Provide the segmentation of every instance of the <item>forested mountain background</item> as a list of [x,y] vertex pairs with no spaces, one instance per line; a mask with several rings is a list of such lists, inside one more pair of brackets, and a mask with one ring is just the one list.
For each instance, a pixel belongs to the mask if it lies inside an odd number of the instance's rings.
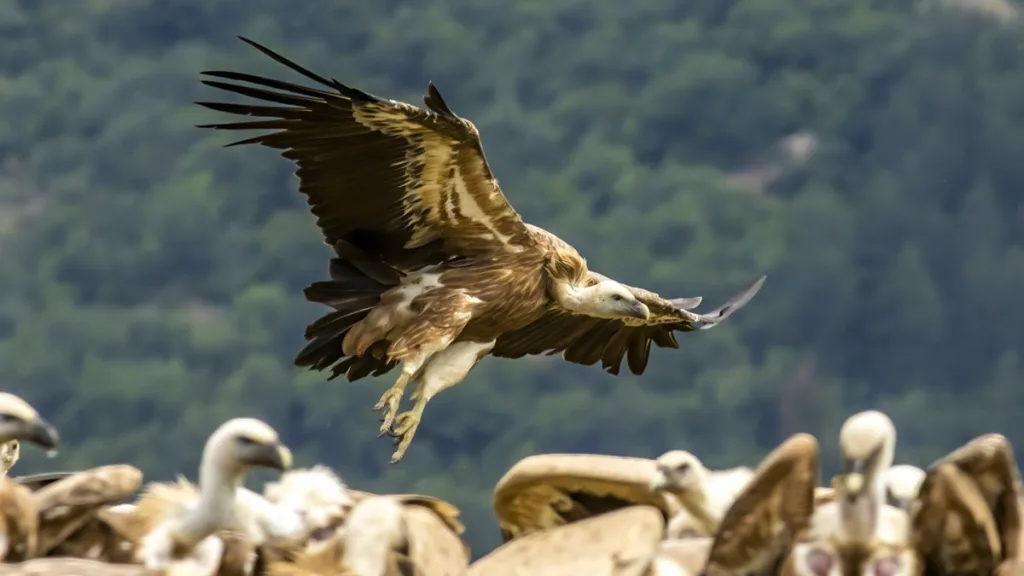
[[[711,466],[752,465],[785,436],[801,430],[820,436],[827,475],[836,472],[835,433],[846,414],[873,406],[889,412],[899,428],[897,460],[923,465],[977,434],[997,430],[1024,447],[1024,75],[1024,33],[1012,5],[997,2],[877,0],[468,0],[283,2],[266,0],[103,0],[52,2],[0,0],[0,387],[23,395],[60,427],[65,447],[52,461],[26,448],[18,473],[132,461],[154,480],[195,473],[203,440],[223,419],[260,416],[279,428],[301,466],[324,461],[359,489],[437,494],[462,508],[475,556],[499,542],[489,503],[492,486],[513,462],[530,453],[565,451],[654,456],[672,447],[692,450]],[[193,127],[225,118],[192,103],[223,97],[198,82],[201,69],[234,69],[298,81],[297,76],[236,39],[247,36],[324,75],[379,95],[418,103],[431,79],[455,111],[476,123],[502,188],[525,218],[578,246],[595,270],[669,297],[702,295],[712,307],[764,272],[770,278],[750,305],[715,330],[679,335],[680,350],[655,349],[644,377],[618,376],[553,358],[486,359],[458,386],[434,398],[404,462],[390,467],[391,443],[376,437],[379,416],[370,409],[398,373],[349,384],[292,367],[306,325],[324,310],[303,300],[301,287],[326,277],[328,256],[287,162],[266,148],[221,148],[232,136]]]

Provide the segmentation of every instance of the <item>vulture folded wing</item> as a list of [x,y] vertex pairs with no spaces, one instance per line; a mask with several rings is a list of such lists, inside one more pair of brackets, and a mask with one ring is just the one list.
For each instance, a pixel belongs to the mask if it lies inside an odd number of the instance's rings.
[[1020,472],[1016,463],[1012,446],[1006,437],[1000,434],[985,434],[976,438],[937,461],[929,470],[947,463],[952,464],[974,483],[990,512],[997,527],[1005,557],[1009,559],[1021,558],[1021,539],[1024,535],[1022,527],[1021,492]]
[[601,360],[603,370],[618,375],[624,356],[632,373],[639,375],[646,369],[652,342],[660,347],[679,348],[674,332],[686,332],[713,328],[741,308],[757,294],[767,277],[762,276],[723,305],[705,314],[698,314],[689,310],[699,298],[664,299],[656,294],[640,288],[628,287],[650,310],[650,317],[645,323],[635,325],[616,319],[603,319],[574,314],[560,309],[551,310],[537,320],[520,329],[507,332],[498,338],[490,355],[508,358],[518,358],[528,355],[561,353],[566,361],[590,366]]
[[143,476],[139,469],[128,465],[110,465],[83,471],[47,485],[33,494],[39,516],[38,555],[43,556],[87,523],[100,508],[118,503],[129,497],[140,488]]
[[494,491],[493,505],[505,542],[536,531],[556,527],[633,505],[649,505],[661,511],[663,520],[670,518],[680,510],[678,502],[664,494],[652,492],[648,486],[656,470],[655,462],[649,459],[602,455],[574,454],[546,454],[527,457],[515,464],[499,481]]
[[32,493],[24,486],[6,477],[0,477],[0,533],[3,537],[3,547],[0,558],[0,562],[18,562],[35,556],[37,546],[38,524],[38,517]]
[[[306,195],[328,246],[343,240],[380,259],[405,269],[436,263],[438,258],[506,250],[517,251],[533,242],[527,228],[504,196],[485,159],[478,132],[471,122],[453,114],[432,83],[424,99],[427,109],[379,97],[324,78],[245,38],[241,39],[273,59],[327,88],[316,89],[249,74],[225,71],[209,71],[202,74],[231,82],[204,80],[204,84],[280,106],[207,102],[198,103],[212,110],[256,118],[250,121],[201,126],[229,130],[264,130],[270,132],[231,144],[256,143],[282,151],[282,156],[296,162],[301,192]],[[443,246],[443,255],[426,249],[438,242]]]
[[591,576],[641,576],[646,574],[657,553],[663,534],[664,522],[662,514],[658,509],[648,506],[633,506],[571,524],[533,533],[507,543],[470,565],[468,576],[563,576],[569,574]]
[[408,558],[417,569],[424,574],[448,574],[455,575],[465,573],[470,559],[470,550],[457,533],[453,532],[445,518],[441,517],[432,507],[408,503],[403,510],[403,516],[408,544]]
[[783,559],[798,537],[809,525],[814,509],[814,495],[817,484],[819,455],[817,441],[809,434],[796,434],[788,439],[765,458],[758,468],[755,476],[727,512],[714,538],[704,572],[707,576],[767,573]]
[[443,521],[447,528],[457,535],[463,535],[465,528],[460,519],[460,512],[458,508],[447,501],[431,496],[415,494],[391,494],[383,495],[351,489],[347,491],[355,505],[367,497],[383,496],[397,500],[406,506],[418,506],[428,508]]
[[1003,559],[1003,550],[999,532],[981,492],[970,477],[949,461],[930,468],[921,487],[911,520],[911,541],[923,561],[927,573],[975,575],[993,574]]
[[73,557],[118,564],[133,563],[137,544],[129,535],[137,533],[122,527],[118,513],[111,513],[109,509],[102,509],[90,518],[75,532],[55,545],[48,555],[52,557]]

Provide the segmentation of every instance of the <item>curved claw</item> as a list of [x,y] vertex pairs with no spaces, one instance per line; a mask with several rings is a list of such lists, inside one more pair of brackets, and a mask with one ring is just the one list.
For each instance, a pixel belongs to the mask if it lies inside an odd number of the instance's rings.
[[397,448],[393,454],[390,461],[392,464],[401,460],[414,437],[421,419],[422,413],[426,402],[422,399],[409,411],[398,415],[391,431],[391,435]]

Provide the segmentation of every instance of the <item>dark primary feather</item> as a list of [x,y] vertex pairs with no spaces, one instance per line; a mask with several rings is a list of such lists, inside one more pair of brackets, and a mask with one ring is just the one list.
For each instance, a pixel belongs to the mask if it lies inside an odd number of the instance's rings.
[[648,325],[630,326],[619,320],[601,319],[574,314],[561,310],[552,310],[534,322],[520,329],[508,332],[499,337],[491,354],[498,357],[517,358],[528,355],[561,353],[566,361],[590,366],[601,360],[603,369],[612,374],[618,374],[624,357],[632,373],[639,375],[646,369],[652,342],[659,347],[679,348],[673,332],[686,332],[712,328],[741,308],[757,294],[767,277],[763,276],[721,306],[699,317],[696,323],[690,319],[690,312],[680,306],[690,305],[695,299],[681,299],[667,300],[643,289],[628,287],[638,299],[649,307],[651,315]]
[[[530,237],[522,221],[503,196],[487,164],[476,128],[453,113],[432,82],[424,98],[427,109],[381,98],[316,74],[251,40],[241,39],[266,55],[327,89],[311,88],[279,80],[233,71],[207,71],[202,74],[219,80],[202,80],[205,85],[277,105],[198,102],[203,106],[219,112],[250,117],[246,121],[201,125],[219,130],[259,130],[270,131],[229,145],[258,144],[281,150],[282,156],[296,162],[301,192],[305,194],[328,246],[343,240],[386,263],[406,270],[437,262],[450,257],[498,247],[499,236],[525,246]],[[464,192],[480,207],[498,233],[489,240],[483,236],[494,230],[461,214],[460,198],[454,182],[457,175],[465,182]],[[428,147],[436,153],[421,155]]]
[[344,338],[355,324],[363,319],[380,302],[381,294],[400,283],[402,273],[370,257],[354,246],[342,241],[335,245],[336,258],[332,259],[329,269],[331,280],[313,283],[304,290],[307,300],[335,308],[306,327],[305,336],[308,342],[295,358],[294,364],[316,370],[331,369],[330,380],[345,374],[350,382],[370,375],[378,376],[388,372],[398,364],[384,358],[385,342],[376,343],[362,355],[357,357],[345,356],[342,345]]

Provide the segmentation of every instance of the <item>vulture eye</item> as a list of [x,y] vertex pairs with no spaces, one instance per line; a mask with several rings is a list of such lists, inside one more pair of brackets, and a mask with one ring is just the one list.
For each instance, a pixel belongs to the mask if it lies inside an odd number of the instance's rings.
[[[809,552],[806,559],[808,565],[814,576],[827,576],[831,570],[833,563],[833,559],[831,555],[823,550],[815,548]],[[876,570],[876,576],[883,576],[878,574]]]
[[676,467],[676,471],[679,473],[685,473],[689,471],[691,466],[692,465],[688,462],[683,462]]
[[246,436],[239,436],[237,439],[238,443],[243,446],[252,446],[258,444],[253,438]]
[[615,301],[622,301],[623,299],[624,298],[620,295],[616,294],[612,296],[612,299]]
[[888,557],[877,560],[874,564],[873,569],[874,576],[895,576],[899,570],[899,561],[894,557]]

